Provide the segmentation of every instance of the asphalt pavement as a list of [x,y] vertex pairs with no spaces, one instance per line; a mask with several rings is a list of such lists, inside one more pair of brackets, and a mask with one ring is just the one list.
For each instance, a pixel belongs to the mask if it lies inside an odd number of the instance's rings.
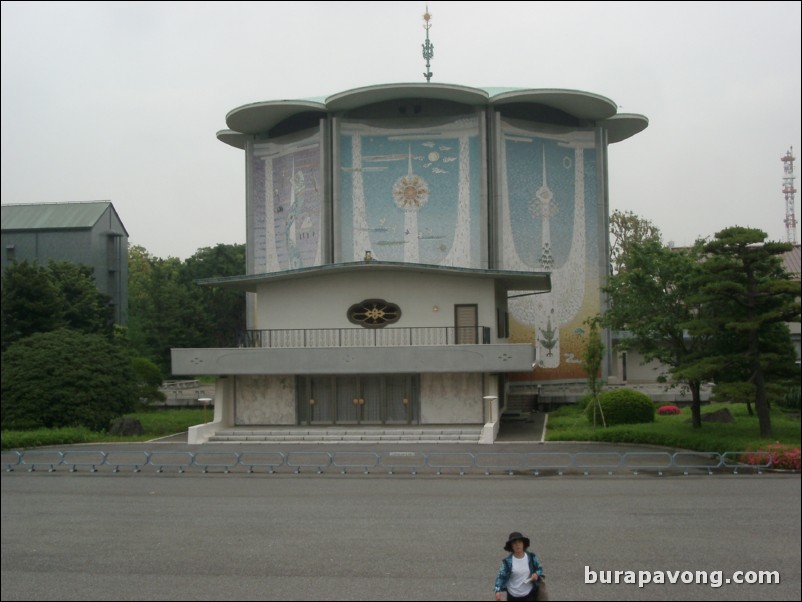
[[[546,569],[551,600],[799,600],[802,559],[800,475],[750,471],[739,474],[701,471],[633,474],[630,470],[536,476],[527,471],[424,474],[328,470],[320,475],[315,470],[269,472],[177,470],[88,470],[85,464],[73,473],[62,464],[51,473],[43,467],[30,473],[22,464],[0,478],[2,493],[2,600],[490,600],[506,536],[517,529],[530,538]],[[459,457],[468,454],[587,454],[601,457],[624,453],[668,455],[671,449],[591,443],[539,443],[541,427],[535,419],[504,423],[495,445],[449,444],[422,447],[411,444],[325,444],[286,446],[275,444],[212,444],[191,447],[182,436],[148,443],[74,446],[37,450],[43,458],[63,453],[74,462],[105,453],[121,457],[211,455],[225,458],[270,453],[323,455],[374,452],[382,456],[433,453]],[[736,584],[737,575],[758,579],[761,570],[780,578],[779,584]],[[647,575],[652,583],[638,585]]]
[[[119,473],[58,470],[2,473],[2,568],[0,580],[4,600],[491,600],[507,534],[519,530],[529,537],[545,568],[552,600],[800,600],[800,475],[630,476],[441,476],[326,474]],[[768,584],[735,584],[738,574],[757,580],[758,571],[771,571],[781,582]],[[632,580],[674,573],[676,583],[626,583],[628,573]]]

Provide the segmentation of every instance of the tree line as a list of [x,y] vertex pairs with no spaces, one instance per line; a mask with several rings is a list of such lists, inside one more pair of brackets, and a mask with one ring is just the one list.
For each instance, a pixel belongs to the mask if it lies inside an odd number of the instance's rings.
[[153,256],[140,246],[132,246],[129,251],[129,291],[128,330],[131,343],[137,353],[150,359],[166,374],[170,374],[171,367],[170,348],[236,347],[241,333],[245,328],[245,293],[212,286],[200,286],[195,282],[199,279],[242,275],[246,272],[245,246],[241,244],[219,244],[213,247],[202,248],[184,262],[172,257],[164,259]]
[[25,261],[12,263],[2,274],[2,304],[0,308],[2,359],[2,428],[22,429],[84,426],[93,430],[105,430],[112,419],[133,410],[139,401],[164,399],[158,388],[170,370],[170,348],[236,346],[238,334],[245,326],[245,293],[197,286],[196,279],[245,274],[245,245],[221,245],[197,250],[188,260],[156,258],[137,245],[129,250],[129,288],[128,325],[114,325],[109,297],[97,289],[91,267],[63,261],[51,261],[46,265]]

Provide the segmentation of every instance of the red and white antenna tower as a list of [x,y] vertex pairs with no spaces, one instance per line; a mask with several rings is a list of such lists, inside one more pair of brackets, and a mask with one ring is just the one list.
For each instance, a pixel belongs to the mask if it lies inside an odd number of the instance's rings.
[[796,190],[794,186],[794,162],[795,158],[792,153],[793,147],[781,158],[784,164],[783,191],[785,197],[786,209],[786,216],[784,221],[786,228],[786,233],[787,243],[797,244],[796,233],[796,221],[794,208],[795,206],[795,196]]

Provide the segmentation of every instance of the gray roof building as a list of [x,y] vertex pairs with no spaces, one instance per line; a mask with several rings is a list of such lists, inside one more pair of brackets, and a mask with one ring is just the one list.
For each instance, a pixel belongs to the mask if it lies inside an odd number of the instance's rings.
[[99,290],[110,297],[114,308],[114,321],[124,325],[127,315],[128,287],[128,234],[110,200],[86,202],[2,205],[2,270],[15,261],[35,261],[45,266],[50,260],[67,261],[92,267]]

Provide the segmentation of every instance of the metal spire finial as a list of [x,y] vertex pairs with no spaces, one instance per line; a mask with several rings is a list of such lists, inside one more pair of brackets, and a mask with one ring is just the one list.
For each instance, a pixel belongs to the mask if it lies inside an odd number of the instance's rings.
[[424,28],[426,31],[426,38],[425,42],[422,46],[423,50],[423,57],[426,61],[426,67],[427,71],[423,74],[428,83],[433,75],[430,69],[430,61],[433,57],[433,46],[429,39],[429,30],[431,27],[430,21],[432,16],[428,10],[428,2],[426,5],[426,11],[423,16],[424,22]]

